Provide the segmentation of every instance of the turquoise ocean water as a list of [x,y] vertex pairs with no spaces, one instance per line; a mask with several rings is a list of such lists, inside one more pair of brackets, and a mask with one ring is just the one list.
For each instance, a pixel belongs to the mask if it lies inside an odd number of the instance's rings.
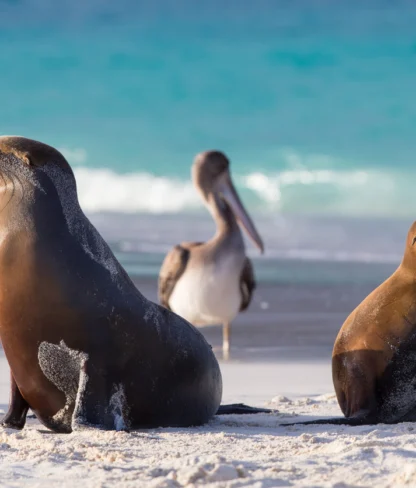
[[265,237],[267,251],[265,259],[396,264],[400,259],[406,230],[416,215],[415,187],[416,179],[416,3],[409,1],[309,1],[235,0],[196,2],[189,0],[133,1],[92,0],[88,2],[37,0],[0,1],[0,132],[36,138],[61,149],[75,169],[81,204],[133,270],[154,273],[164,252],[180,240],[207,238],[213,227],[191,185],[188,172],[195,152],[216,147],[230,155],[235,183]]

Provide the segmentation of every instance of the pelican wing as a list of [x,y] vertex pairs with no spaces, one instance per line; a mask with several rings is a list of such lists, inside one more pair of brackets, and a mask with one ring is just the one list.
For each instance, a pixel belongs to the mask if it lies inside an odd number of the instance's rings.
[[169,300],[176,284],[185,271],[189,258],[191,249],[202,244],[202,242],[191,242],[189,243],[183,243],[174,247],[166,256],[162,264],[159,275],[158,286],[158,292],[160,304],[171,311]]
[[256,284],[253,266],[249,258],[246,257],[244,266],[241,274],[240,281],[240,288],[242,296],[242,300],[241,304],[240,311],[246,310],[250,304],[252,299],[254,289],[256,288]]

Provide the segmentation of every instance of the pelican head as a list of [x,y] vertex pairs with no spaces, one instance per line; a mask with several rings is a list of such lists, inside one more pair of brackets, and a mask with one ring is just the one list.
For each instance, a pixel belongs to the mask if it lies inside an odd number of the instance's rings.
[[196,156],[192,168],[192,177],[194,185],[199,191],[206,203],[210,205],[213,197],[219,197],[219,201],[225,201],[232,211],[237,220],[242,226],[254,243],[259,249],[262,254],[264,251],[264,246],[261,238],[250,217],[244,207],[233,184],[230,172],[230,162],[226,155],[219,151],[212,150],[200,153]]

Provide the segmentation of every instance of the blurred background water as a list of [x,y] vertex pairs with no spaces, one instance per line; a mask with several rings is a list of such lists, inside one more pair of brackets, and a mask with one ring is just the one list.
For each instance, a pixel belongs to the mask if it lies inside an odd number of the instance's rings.
[[214,147],[223,150],[230,156],[235,184],[265,239],[266,256],[254,259],[259,280],[274,282],[378,282],[400,262],[406,233],[414,217],[416,96],[416,4],[411,1],[346,1],[213,0],[204,3],[187,0],[132,0],[75,2],[64,0],[1,0],[0,5],[0,83],[1,103],[0,132],[36,138],[61,149],[75,170],[81,204],[133,275],[156,277],[164,252],[182,240],[208,239],[215,228],[190,182],[190,165],[196,152]]

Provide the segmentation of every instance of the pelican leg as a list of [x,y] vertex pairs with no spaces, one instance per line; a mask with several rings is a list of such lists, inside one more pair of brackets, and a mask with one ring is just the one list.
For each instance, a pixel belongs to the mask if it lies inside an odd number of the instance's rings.
[[230,344],[231,322],[225,322],[223,325],[223,355],[224,359],[229,359],[230,345]]

